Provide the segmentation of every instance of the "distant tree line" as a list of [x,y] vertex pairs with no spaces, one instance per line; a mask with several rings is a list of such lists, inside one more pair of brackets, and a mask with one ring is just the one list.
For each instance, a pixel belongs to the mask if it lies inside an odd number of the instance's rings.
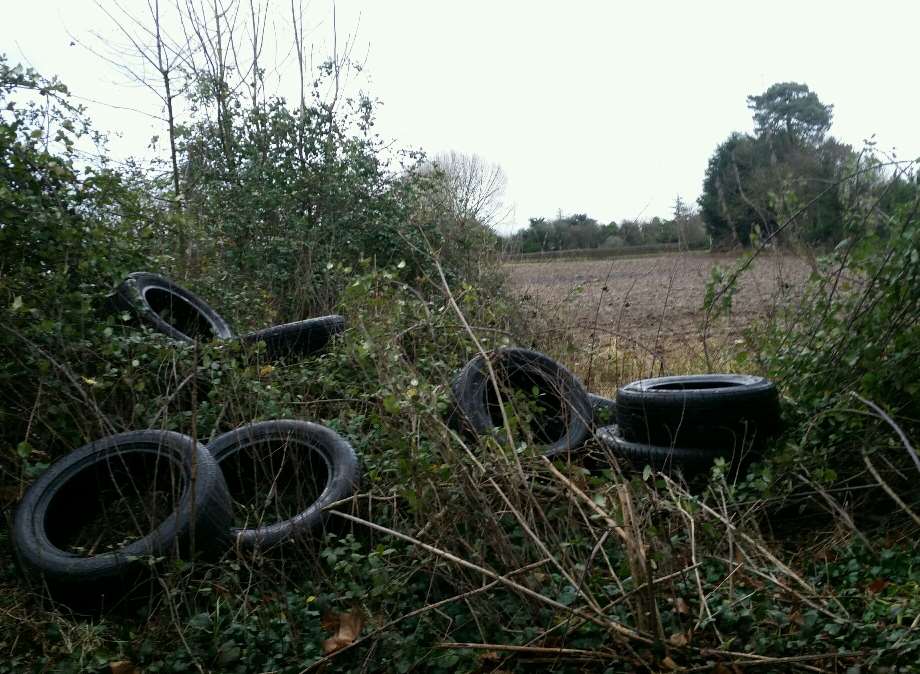
[[506,238],[506,247],[514,253],[528,253],[583,249],[613,248],[662,244],[674,244],[682,248],[699,247],[708,241],[701,215],[679,196],[675,202],[673,216],[668,219],[653,217],[649,219],[625,219],[618,223],[614,221],[603,225],[586,214],[559,215],[551,221],[544,218],[531,218],[528,227]]
[[[898,164],[880,161],[870,147],[860,152],[828,135],[833,117],[833,105],[825,105],[806,84],[786,82],[774,84],[761,94],[747,97],[755,125],[754,134],[733,132],[716,149],[709,160],[696,210],[678,196],[671,218],[634,219],[602,224],[585,214],[559,215],[554,219],[531,218],[527,227],[505,239],[506,249],[518,253],[673,244],[685,248],[707,245],[714,248],[748,247],[758,240],[770,239],[782,246],[797,242],[820,247],[831,247],[852,234],[851,229],[886,226],[881,213],[890,213],[911,202],[918,192],[917,178],[900,174]],[[877,222],[848,223],[845,214],[866,199],[876,204]]]

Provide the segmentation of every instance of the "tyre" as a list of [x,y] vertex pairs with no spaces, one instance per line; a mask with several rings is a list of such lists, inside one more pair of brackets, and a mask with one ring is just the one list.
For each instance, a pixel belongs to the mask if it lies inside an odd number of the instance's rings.
[[330,315],[276,326],[251,333],[240,338],[245,345],[253,345],[261,342],[265,342],[267,358],[274,360],[284,358],[305,356],[322,350],[333,336],[344,331],[346,321],[342,316]]
[[595,435],[597,441],[616,455],[626,459],[637,469],[648,465],[658,471],[669,472],[673,469],[679,469],[687,475],[708,471],[716,458],[721,457],[730,463],[734,463],[730,452],[712,451],[691,448],[671,447],[663,447],[628,441],[622,437],[616,424],[598,429]]
[[617,425],[623,438],[629,441],[654,446],[736,450],[762,446],[764,441],[779,430],[779,402],[775,385],[762,377],[731,374],[707,374],[656,378],[637,381],[620,388],[617,395]]
[[49,467],[27,491],[16,512],[12,532],[13,547],[22,568],[31,577],[42,582],[54,597],[79,608],[95,609],[111,606],[126,594],[152,580],[151,558],[170,557],[215,559],[225,552],[230,545],[231,501],[221,470],[206,448],[187,436],[167,431],[148,430],[120,433],[78,448]]
[[[525,349],[505,348],[491,352],[488,356],[499,380],[497,385],[502,392],[502,402],[506,403],[516,395],[521,395],[532,403],[529,431],[534,441],[544,447],[545,456],[553,456],[579,448],[589,436],[589,428],[593,415],[587,392],[577,378],[562,365],[543,354]],[[478,434],[489,434],[502,424],[501,408],[483,356],[479,355],[466,364],[452,383],[452,391],[457,407],[456,417],[464,428]]]
[[230,532],[239,550],[269,549],[290,541],[322,535],[328,515],[323,509],[332,503],[353,496],[359,481],[359,466],[357,457],[351,445],[331,429],[314,423],[291,420],[278,420],[250,424],[219,436],[208,447],[223,472],[231,495],[236,504],[236,521]]
[[616,420],[616,404],[615,400],[607,398],[589,392],[588,397],[592,410],[592,425],[597,428],[613,424]]
[[159,275],[147,272],[135,272],[128,275],[116,289],[111,304],[118,311],[127,311],[152,328],[180,341],[209,341],[215,339],[230,339],[234,335],[225,320],[204,301],[189,291]]

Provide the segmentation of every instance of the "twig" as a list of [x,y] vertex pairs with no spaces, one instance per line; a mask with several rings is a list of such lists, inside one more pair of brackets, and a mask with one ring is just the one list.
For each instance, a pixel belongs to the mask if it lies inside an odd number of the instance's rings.
[[534,542],[545,556],[550,560],[576,592],[584,598],[591,610],[598,614],[602,615],[599,605],[589,593],[584,591],[580,585],[562,565],[527,523],[523,516],[494,480],[491,476],[488,481],[498,493],[507,507],[512,513],[525,532]]
[[493,367],[492,363],[485,350],[473,331],[455,300],[439,261],[433,258],[434,264],[438,272],[446,295],[451,306],[472,340],[489,373],[490,381],[493,386],[507,436],[509,451],[516,464],[519,473],[523,478],[523,468],[514,449],[514,441],[509,420],[507,415],[499,386],[499,380]]
[[851,516],[844,509],[831,495],[826,492],[818,485],[813,482],[804,475],[798,475],[799,479],[812,488],[823,498],[832,510],[840,516],[850,529],[855,534],[868,550],[875,554],[875,549],[869,540],[857,527]]
[[60,363],[47,352],[31,340],[18,330],[8,325],[0,324],[0,327],[25,343],[34,351],[47,360],[57,369],[63,374],[80,395],[86,403],[93,409],[104,432],[112,434],[116,431],[111,423],[98,406],[94,398],[88,395],[84,389],[77,381],[72,371]]
[[903,510],[913,519],[916,524],[920,525],[920,518],[891,488],[883,479],[869,458],[865,451],[863,451],[863,458],[868,470],[877,481],[879,485],[895,502],[899,507]]
[[[802,602],[836,622],[843,622],[840,618],[799,592],[766,573],[756,569],[752,564],[745,565],[745,570],[758,576],[798,599]],[[734,562],[723,558],[713,557],[729,566]],[[743,553],[743,548],[738,547]]]
[[653,587],[650,583],[652,579],[651,570],[645,551],[640,528],[636,519],[633,509],[628,486],[625,482],[615,486],[624,519],[624,526],[628,528],[631,533],[630,542],[627,546],[627,557],[635,582],[647,586],[644,590],[637,594],[639,610],[637,617],[637,623],[641,631],[654,632],[660,642],[664,641],[664,633]]
[[851,395],[858,399],[874,411],[887,423],[893,428],[900,438],[914,463],[920,472],[920,458],[903,431],[892,419],[887,413],[874,403],[860,396],[856,393],[851,391]]
[[[811,595],[817,596],[818,592],[799,575],[767,549],[762,543],[757,542],[754,538],[742,531],[734,524],[721,514],[714,510],[704,502],[687,494],[687,498],[691,498],[703,511],[719,520],[728,527],[743,540],[752,546],[784,573],[791,578]],[[850,615],[843,606],[837,600],[838,605],[848,619]],[[671,478],[666,475],[662,475],[663,479],[677,487]],[[834,616],[824,608],[823,612],[837,620],[843,620],[838,616]]]
[[[790,664],[804,662],[811,660],[832,659],[861,656],[860,652],[829,653],[779,657],[757,656],[753,654],[710,649],[700,649],[700,654],[704,656],[718,655],[745,658],[726,663],[733,665],[748,667],[786,663]],[[706,665],[682,670],[686,672],[705,671],[712,671],[712,665]],[[811,666],[805,667],[811,671],[825,672],[826,670]]]
[[580,649],[553,647],[524,646],[505,644],[473,643],[443,642],[434,645],[434,648],[445,649],[456,649],[502,651],[547,656],[568,656],[583,659],[618,659],[614,655]]
[[580,498],[603,520],[607,527],[614,531],[625,543],[630,543],[631,539],[622,526],[618,525],[602,508],[590,498],[576,485],[559,471],[552,463],[549,459],[544,456],[541,458],[547,466],[551,473],[571,490],[571,492]]

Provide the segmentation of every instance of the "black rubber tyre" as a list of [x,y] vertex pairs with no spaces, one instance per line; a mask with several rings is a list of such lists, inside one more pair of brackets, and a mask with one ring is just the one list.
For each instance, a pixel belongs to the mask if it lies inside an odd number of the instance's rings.
[[593,412],[592,419],[592,423],[595,428],[601,427],[613,424],[617,420],[616,412],[617,406],[615,400],[591,393],[589,393],[588,398]]
[[223,471],[232,497],[250,508],[257,502],[260,508],[251,516],[261,522],[230,530],[239,550],[269,549],[289,541],[320,536],[324,533],[328,513],[322,508],[353,495],[359,483],[359,462],[352,446],[332,429],[310,422],[291,420],[277,420],[250,424],[218,436],[208,447]]
[[147,272],[135,272],[128,275],[116,289],[110,303],[116,311],[127,311],[154,329],[180,341],[209,341],[215,339],[230,339],[234,336],[228,324],[219,314],[200,298],[189,291],[159,275]]
[[[545,446],[544,455],[553,456],[580,448],[589,436],[589,429],[593,415],[587,392],[579,380],[561,364],[541,353],[520,348],[503,348],[490,353],[489,357],[499,380],[500,388],[521,391],[530,396],[536,389],[536,401],[546,412],[533,420],[531,430],[537,442]],[[492,433],[502,423],[500,409],[485,361],[481,355],[468,362],[452,382],[452,392],[457,405],[456,417],[464,428],[478,434]]]
[[[203,445],[184,435],[168,431],[148,430],[117,434],[80,447],[51,465],[30,487],[16,510],[12,533],[13,548],[26,575],[43,582],[53,596],[77,608],[92,610],[111,606],[128,593],[150,581],[154,568],[149,563],[150,557],[217,558],[230,547],[231,499],[219,466]],[[160,500],[159,512],[131,513],[118,522],[106,520],[101,531],[96,523],[98,516],[113,517],[119,499],[134,499],[136,503],[143,497]],[[92,548],[113,531],[119,536],[136,529],[140,537],[130,543],[112,542],[108,551],[95,554]],[[85,555],[74,550],[81,539],[92,540],[99,532],[99,537]]]
[[302,357],[322,350],[334,335],[343,332],[345,327],[345,319],[337,314],[284,324],[253,332],[241,337],[241,341],[248,346],[261,342],[265,343],[267,357],[273,360],[292,357]]
[[709,470],[716,458],[721,457],[732,464],[733,458],[730,452],[712,451],[691,448],[669,447],[662,447],[627,441],[622,438],[616,425],[599,428],[595,434],[595,438],[600,444],[609,449],[616,455],[629,460],[635,467],[640,468],[648,465],[658,471],[669,472],[673,469],[679,469],[686,474],[695,474]]
[[775,385],[762,377],[732,374],[695,375],[663,377],[637,381],[620,388],[617,395],[617,425],[623,438],[629,441],[654,446],[712,449],[744,450],[759,446],[779,430],[779,402]]

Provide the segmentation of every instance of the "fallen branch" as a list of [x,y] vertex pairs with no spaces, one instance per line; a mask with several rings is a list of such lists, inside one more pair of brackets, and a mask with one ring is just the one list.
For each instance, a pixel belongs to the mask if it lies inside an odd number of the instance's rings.
[[617,659],[616,656],[588,650],[559,647],[545,647],[499,644],[477,643],[442,642],[434,645],[434,648],[497,651],[501,651],[553,657],[565,656],[581,659]]

